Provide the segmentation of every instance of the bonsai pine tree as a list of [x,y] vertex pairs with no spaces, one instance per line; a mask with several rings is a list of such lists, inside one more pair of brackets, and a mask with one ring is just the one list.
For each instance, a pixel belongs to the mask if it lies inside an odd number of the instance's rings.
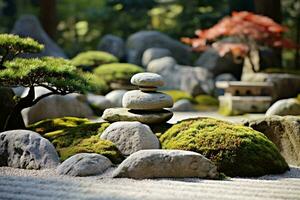
[[[30,38],[21,38],[15,35],[7,34],[0,34],[0,87],[13,87],[22,86],[30,88],[27,96],[17,99],[14,108],[8,116],[4,124],[3,130],[6,130],[7,126],[14,115],[18,114],[25,108],[32,106],[42,99],[53,94],[64,95],[75,92],[82,92],[91,89],[92,85],[90,85],[87,77],[80,76],[77,72],[75,67],[67,60],[60,58],[47,57],[41,58],[14,58],[21,53],[36,53],[42,51],[44,46]],[[34,88],[38,86],[46,88],[50,91],[49,92],[36,98]]]
[[[273,48],[295,48],[298,46],[288,39],[283,38],[283,34],[287,29],[269,18],[264,16],[254,14],[250,12],[243,11],[241,12],[233,12],[231,16],[223,18],[221,21],[209,29],[196,31],[197,38],[182,38],[182,41],[191,45],[195,51],[203,51],[211,46],[217,50],[221,56],[231,52],[234,58],[248,58],[254,72],[256,70],[251,58],[251,52],[265,46]],[[235,38],[233,39],[237,42],[221,42],[217,40],[227,37]]]

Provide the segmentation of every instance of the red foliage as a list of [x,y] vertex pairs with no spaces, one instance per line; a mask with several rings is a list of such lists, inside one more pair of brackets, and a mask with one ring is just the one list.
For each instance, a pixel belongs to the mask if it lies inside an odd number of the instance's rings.
[[254,14],[250,12],[243,11],[241,12],[233,12],[232,16],[223,18],[219,23],[208,29],[204,30],[197,30],[196,32],[197,38],[182,38],[183,42],[191,45],[195,51],[203,51],[208,47],[214,42],[222,37],[235,37],[239,39],[240,43],[226,43],[221,45],[220,43],[212,46],[219,51],[220,55],[224,55],[228,52],[232,52],[234,55],[241,54],[240,56],[246,55],[245,53],[250,50],[250,43],[254,42],[258,45],[263,45],[272,47],[289,48],[296,48],[297,46],[291,40],[283,39],[282,35],[287,29],[269,18],[264,16]]

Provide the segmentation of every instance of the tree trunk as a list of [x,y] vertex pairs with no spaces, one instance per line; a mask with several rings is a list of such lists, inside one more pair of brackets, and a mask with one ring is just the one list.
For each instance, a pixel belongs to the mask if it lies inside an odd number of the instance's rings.
[[[282,19],[281,2],[281,0],[254,0],[255,12],[257,14],[263,15],[269,17],[278,23],[281,23]],[[278,49],[274,49],[274,53],[278,59],[278,63],[275,64],[279,66],[269,66],[272,67],[282,67],[282,50],[277,48]]]
[[56,34],[57,20],[56,13],[56,0],[41,0],[40,3],[40,20],[43,27],[46,33],[53,39],[54,39]]
[[275,21],[279,23],[281,23],[282,18],[281,5],[281,0],[254,0],[255,9],[255,13],[262,15],[263,15],[267,16],[271,18]]
[[9,115],[12,113],[15,106],[15,102],[13,98],[14,96],[14,92],[9,88],[5,88],[1,87],[0,90],[0,110],[1,108],[0,117],[0,132],[3,130],[22,129],[26,128],[22,117],[20,112],[14,112],[16,113],[9,118],[11,118],[9,122],[6,123],[6,121]]

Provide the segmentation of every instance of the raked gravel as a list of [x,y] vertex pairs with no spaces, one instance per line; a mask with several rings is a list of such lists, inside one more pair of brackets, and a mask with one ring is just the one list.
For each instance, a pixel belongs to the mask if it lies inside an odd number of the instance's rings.
[[202,199],[221,199],[254,200],[258,199],[267,200],[287,199],[296,200],[300,199],[300,168],[295,167],[291,167],[291,170],[281,175],[270,175],[258,178],[232,178],[220,181],[214,180],[192,179],[156,179],[152,180],[114,179],[110,178],[112,170],[110,170],[101,176],[83,177],[76,177],[61,176],[56,174],[54,170],[25,170],[6,167],[0,167],[0,199],[40,200],[49,199],[90,199],[117,200],[121,199],[148,200],[181,199],[185,200]]

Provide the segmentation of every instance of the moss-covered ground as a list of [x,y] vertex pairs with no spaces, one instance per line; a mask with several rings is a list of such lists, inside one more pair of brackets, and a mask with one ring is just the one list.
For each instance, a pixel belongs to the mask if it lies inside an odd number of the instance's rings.
[[78,118],[74,117],[62,117],[64,118],[49,119],[43,120],[29,126],[29,129],[37,132],[47,139],[52,142],[59,154],[62,161],[73,155],[77,153],[98,153],[110,158],[112,162],[117,163],[121,162],[123,158],[121,154],[117,148],[112,142],[100,139],[101,134],[109,125],[109,123],[97,123],[91,122],[87,119]]

